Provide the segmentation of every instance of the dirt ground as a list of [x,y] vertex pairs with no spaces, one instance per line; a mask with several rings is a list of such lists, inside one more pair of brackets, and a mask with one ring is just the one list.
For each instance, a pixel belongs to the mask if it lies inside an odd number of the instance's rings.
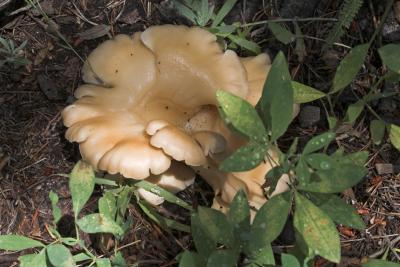
[[[0,234],[18,234],[32,237],[48,243],[51,239],[46,227],[52,220],[48,195],[51,189],[60,196],[60,205],[65,216],[58,226],[66,236],[74,230],[71,223],[72,206],[66,179],[58,174],[68,173],[80,157],[77,146],[66,141],[60,111],[73,100],[73,92],[81,82],[80,71],[82,62],[78,55],[83,58],[100,43],[119,33],[131,34],[149,26],[168,23],[189,24],[173,10],[171,1],[78,0],[74,1],[54,0],[40,1],[42,8],[54,23],[48,24],[37,10],[25,7],[24,1],[13,1],[0,11],[0,35],[18,43],[29,41],[23,53],[32,63],[19,69],[5,68],[0,69]],[[370,154],[368,165],[370,171],[364,182],[345,194],[366,222],[368,230],[361,232],[339,226],[342,242],[343,266],[356,266],[364,256],[382,255],[389,244],[389,259],[400,261],[400,257],[395,249],[400,246],[400,178],[399,174],[400,154],[387,141],[376,147],[369,138],[368,123],[373,117],[365,111],[354,125],[343,130],[335,143],[349,152],[367,150]],[[348,50],[339,45],[325,53],[321,52],[324,37],[332,25],[331,21],[312,20],[300,23],[303,34],[312,37],[305,40],[307,54],[302,61],[294,53],[294,45],[283,45],[277,42],[264,24],[251,30],[251,38],[261,44],[264,50],[273,55],[282,49],[288,57],[293,78],[322,90],[327,90],[339,61]],[[122,252],[130,263],[139,262],[140,266],[176,266],[175,257],[181,250],[192,246],[189,235],[177,232],[169,233],[162,230],[142,213],[133,203],[130,207],[130,214],[134,219],[134,226],[124,243],[129,245]],[[227,23],[235,21],[246,23],[281,17],[292,19],[296,16],[323,18],[335,18],[342,1],[328,0],[322,1],[249,1],[239,1],[227,19]],[[383,1],[366,1],[348,33],[342,40],[342,44],[350,47],[369,40],[385,8]],[[384,71],[374,49],[356,80],[351,86],[352,90],[344,91],[335,106],[335,115],[342,119],[347,106],[357,100],[356,96],[364,95],[374,79]],[[327,129],[325,113],[321,111],[321,118],[311,125],[304,126],[298,117],[280,141],[284,149],[297,136],[303,144],[312,136]],[[400,98],[394,97],[373,104],[377,112],[388,121],[400,124]],[[197,203],[199,190],[208,196],[212,193],[199,181],[195,186],[180,194],[191,203]],[[0,266],[17,266],[17,253],[0,252]],[[280,239],[275,248],[280,249],[290,246],[293,239],[290,228]],[[175,209],[166,205],[159,209],[165,214],[187,220],[187,214],[177,214]],[[393,164],[394,171],[384,174],[377,174],[376,165],[381,163]],[[93,211],[100,192],[99,187],[85,210]],[[386,83],[381,88],[400,92],[399,85]],[[95,240],[86,238],[98,254],[106,253],[96,246]],[[61,33],[78,54],[68,48],[55,30]],[[382,33],[377,40],[376,47],[388,41]],[[290,7],[294,2],[300,5],[293,11]],[[324,109],[318,101],[313,106]],[[246,55],[245,51],[238,50],[240,54]],[[321,261],[318,266],[326,266]],[[220,6],[222,1],[215,1]],[[304,2],[311,6],[304,6]]]

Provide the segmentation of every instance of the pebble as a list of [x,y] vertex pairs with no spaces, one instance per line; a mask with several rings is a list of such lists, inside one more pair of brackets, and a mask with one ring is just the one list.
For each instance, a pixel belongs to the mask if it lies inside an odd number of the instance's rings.
[[321,118],[320,112],[321,114],[320,107],[308,105],[301,108],[300,114],[299,117],[299,122],[301,127],[308,127],[313,126],[319,122]]

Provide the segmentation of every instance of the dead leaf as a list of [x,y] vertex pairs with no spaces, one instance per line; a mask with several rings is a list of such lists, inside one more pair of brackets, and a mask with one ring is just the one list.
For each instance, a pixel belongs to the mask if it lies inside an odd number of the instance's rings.
[[111,27],[108,25],[100,24],[95,26],[85,31],[78,34],[78,37],[83,40],[89,40],[98,38],[103,36],[109,34]]

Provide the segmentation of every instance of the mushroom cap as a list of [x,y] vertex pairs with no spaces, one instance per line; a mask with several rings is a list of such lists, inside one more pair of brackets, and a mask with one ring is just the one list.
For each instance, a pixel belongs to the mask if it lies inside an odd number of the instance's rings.
[[[128,178],[144,179],[153,174],[158,175],[169,169],[172,159],[184,162],[188,165],[198,166],[205,163],[205,152],[193,135],[195,132],[185,130],[186,123],[205,106],[216,104],[215,93],[217,89],[224,89],[244,98],[248,93],[246,72],[237,55],[232,50],[223,52],[217,43],[214,35],[202,29],[183,26],[164,25],[151,27],[141,33],[137,33],[132,37],[121,35],[103,43],[90,54],[82,70],[84,81],[88,83],[78,88],[75,93],[77,101],[63,110],[62,114],[65,126],[69,127],[66,134],[68,140],[79,143],[82,157],[96,168],[113,174],[120,173]],[[209,147],[210,151],[220,151],[222,147]]]

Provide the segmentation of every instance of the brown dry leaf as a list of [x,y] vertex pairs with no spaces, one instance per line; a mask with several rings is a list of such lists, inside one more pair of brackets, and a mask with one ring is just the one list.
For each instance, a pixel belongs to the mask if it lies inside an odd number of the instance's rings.
[[108,25],[100,24],[95,26],[85,31],[78,34],[79,38],[83,40],[89,40],[98,38],[106,35],[109,34],[111,27]]
[[381,176],[377,175],[378,176],[374,176],[371,180],[371,186],[375,186],[381,183],[383,179]]
[[354,230],[348,227],[344,226],[338,226],[338,229],[341,234],[347,237],[354,237],[355,235],[355,234]]
[[358,209],[357,212],[359,215],[365,215],[370,213],[371,212],[367,209]]

